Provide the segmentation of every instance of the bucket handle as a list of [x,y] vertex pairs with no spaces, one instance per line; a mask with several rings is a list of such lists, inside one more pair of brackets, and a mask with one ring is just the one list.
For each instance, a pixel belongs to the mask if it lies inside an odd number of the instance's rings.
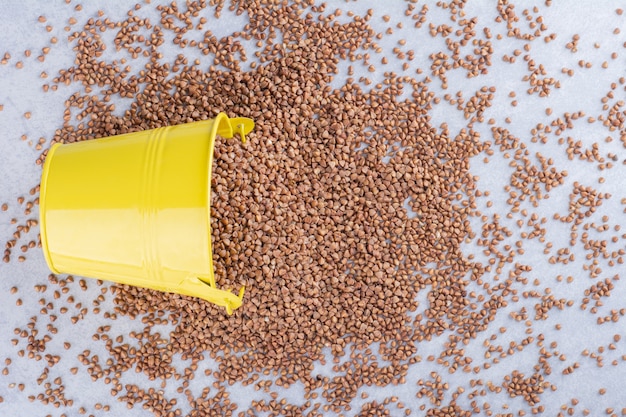
[[214,304],[225,308],[228,314],[231,315],[233,311],[241,306],[243,297],[245,290],[244,286],[241,287],[237,295],[225,290],[218,289],[214,282],[210,282],[212,277],[189,277],[179,284],[176,292],[201,298]]

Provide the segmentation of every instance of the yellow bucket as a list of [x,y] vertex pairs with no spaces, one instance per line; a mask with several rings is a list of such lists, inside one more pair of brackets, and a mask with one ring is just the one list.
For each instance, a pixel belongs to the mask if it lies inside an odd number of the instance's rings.
[[49,268],[56,273],[67,273],[197,297],[226,308],[228,314],[241,305],[244,287],[236,294],[216,288],[213,265],[210,223],[210,199],[213,152],[216,135],[231,139],[238,132],[245,143],[245,135],[253,129],[255,122],[246,118],[228,118],[223,112],[214,119],[70,144],[56,144],[51,147],[44,164],[40,192],[40,221],[43,252]]

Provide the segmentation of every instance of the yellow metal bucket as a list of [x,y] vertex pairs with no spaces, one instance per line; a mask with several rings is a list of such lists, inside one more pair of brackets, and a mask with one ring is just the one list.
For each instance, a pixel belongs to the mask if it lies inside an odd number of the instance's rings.
[[236,294],[216,288],[213,265],[210,223],[210,199],[213,152],[216,135],[231,139],[238,132],[243,142],[255,124],[248,118],[229,118],[222,112],[214,119],[70,144],[56,144],[51,147],[44,164],[40,192],[40,221],[43,252],[49,268],[56,273],[67,273],[197,297],[226,308],[229,314],[241,305],[244,287]]

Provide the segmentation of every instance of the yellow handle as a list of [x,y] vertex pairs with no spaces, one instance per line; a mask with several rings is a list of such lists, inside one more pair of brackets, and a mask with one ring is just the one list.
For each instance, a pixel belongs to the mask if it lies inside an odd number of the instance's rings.
[[241,306],[243,297],[246,288],[242,286],[237,296],[229,291],[223,290],[216,288],[214,283],[207,282],[211,278],[190,277],[178,285],[175,292],[201,298],[214,304],[226,308],[227,313],[230,315],[233,311]]

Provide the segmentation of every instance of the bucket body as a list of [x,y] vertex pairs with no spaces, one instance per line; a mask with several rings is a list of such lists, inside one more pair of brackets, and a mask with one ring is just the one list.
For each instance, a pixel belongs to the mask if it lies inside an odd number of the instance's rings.
[[222,306],[230,312],[241,305],[241,290],[239,296],[216,288],[213,268],[210,223],[210,200],[213,150],[216,134],[229,139],[237,131],[243,138],[255,126],[251,120],[242,118],[231,119],[221,113],[214,119],[62,145],[56,143],[50,150],[44,165],[40,191],[41,241],[46,260],[51,271],[95,278],[198,297]]

